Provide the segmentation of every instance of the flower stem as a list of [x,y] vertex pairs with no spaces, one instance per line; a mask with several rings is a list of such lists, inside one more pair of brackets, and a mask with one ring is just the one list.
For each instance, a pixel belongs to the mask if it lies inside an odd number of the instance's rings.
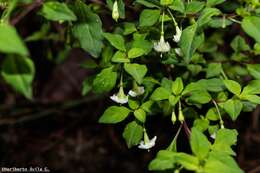
[[224,126],[224,121],[222,119],[220,111],[218,106],[215,100],[212,100],[212,101],[216,108],[220,121],[220,125],[221,129],[222,129],[226,128]]

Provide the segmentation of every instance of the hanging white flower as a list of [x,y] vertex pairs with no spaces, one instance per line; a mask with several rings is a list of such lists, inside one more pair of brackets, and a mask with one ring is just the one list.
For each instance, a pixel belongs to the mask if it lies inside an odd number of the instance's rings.
[[177,43],[180,41],[182,33],[182,30],[179,28],[177,24],[176,25],[176,33],[173,37],[173,41]]
[[213,133],[209,136],[213,139],[217,138],[216,137],[216,132]]
[[117,103],[122,104],[124,104],[128,102],[128,94],[127,97],[124,93],[123,87],[120,87],[119,92],[118,93],[113,95],[114,96],[110,96],[110,99]]
[[155,141],[156,143],[157,136],[155,136],[150,140],[147,134],[146,129],[144,129],[144,140],[140,142],[139,146],[138,147],[138,148],[148,150],[149,152],[150,148],[152,148],[154,145],[155,147]]
[[117,0],[115,0],[114,5],[113,3],[112,17],[116,22],[117,22],[120,16],[119,13],[118,4]]
[[157,136],[154,136],[152,139],[147,142],[143,141],[141,141],[138,147],[138,148],[143,149],[145,149],[149,151],[149,149],[155,146],[155,141],[156,143]]
[[141,87],[137,87],[129,91],[128,94],[129,95],[132,97],[136,97],[143,94],[145,91],[144,87],[142,85]]
[[154,48],[157,52],[166,53],[164,52],[169,52],[171,47],[170,46],[170,45],[167,41],[166,43],[163,35],[161,35],[160,40],[159,42],[154,43]]

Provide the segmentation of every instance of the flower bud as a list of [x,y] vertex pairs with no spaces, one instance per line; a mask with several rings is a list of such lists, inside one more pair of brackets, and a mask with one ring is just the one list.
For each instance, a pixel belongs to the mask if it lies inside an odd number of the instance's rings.
[[115,21],[118,21],[119,17],[120,17],[119,14],[118,4],[117,0],[115,0],[114,5],[113,3],[112,17]]
[[183,123],[185,119],[182,111],[181,104],[179,101],[179,107],[178,120],[182,123]]
[[176,121],[177,120],[176,115],[174,110],[172,111],[171,120],[174,125]]

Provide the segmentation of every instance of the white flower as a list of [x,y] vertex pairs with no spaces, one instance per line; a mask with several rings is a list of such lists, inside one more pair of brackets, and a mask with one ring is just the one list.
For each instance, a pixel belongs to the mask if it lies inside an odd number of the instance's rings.
[[182,34],[182,30],[177,26],[179,25],[176,25],[176,33],[173,37],[173,41],[177,43],[179,42]]
[[216,137],[216,132],[215,132],[209,136],[212,138],[213,139],[217,138]]
[[141,141],[138,147],[138,148],[143,149],[145,149],[149,151],[149,149],[153,147],[155,144],[157,137],[158,136],[154,136],[150,141],[149,138],[147,142],[143,141]]
[[122,104],[124,104],[128,102],[128,94],[127,96],[124,94],[123,87],[120,87],[119,92],[118,93],[113,95],[114,96],[110,96],[110,99],[117,103]]
[[162,34],[160,40],[161,41],[154,43],[154,48],[157,52],[166,53],[164,52],[169,52],[171,47],[170,48],[170,44],[167,42],[165,42],[164,37]]
[[174,50],[177,55],[179,56],[183,56],[182,50],[179,48],[175,48]]
[[117,0],[115,0],[114,5],[113,3],[112,17],[115,21],[118,21],[119,17],[120,17],[119,14],[118,4]]
[[143,94],[145,91],[143,86],[139,87],[136,87],[138,88],[129,91],[128,94],[129,95],[132,97],[136,97]]

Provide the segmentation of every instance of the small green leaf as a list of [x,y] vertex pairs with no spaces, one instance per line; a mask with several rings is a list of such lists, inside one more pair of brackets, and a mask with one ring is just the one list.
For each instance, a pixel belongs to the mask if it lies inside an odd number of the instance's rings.
[[128,54],[128,58],[136,58],[141,56],[145,54],[146,53],[144,49],[138,48],[133,48],[129,50]]
[[249,17],[245,17],[242,21],[242,25],[241,25],[244,31],[250,36],[256,40],[256,42],[260,43],[260,27],[259,29],[260,23],[260,17],[254,16],[247,16]]
[[181,94],[182,90],[183,92],[183,88],[184,88],[182,79],[180,77],[176,78],[177,79],[173,82],[172,87],[172,91],[176,96]]
[[248,44],[246,42],[243,37],[239,36],[237,36],[232,40],[231,45],[232,49],[236,52],[246,51],[250,50],[250,48]]
[[221,74],[222,68],[222,67],[221,63],[210,63],[207,68],[206,73],[206,77],[209,78],[217,76]]
[[190,141],[192,152],[201,159],[204,159],[208,154],[210,150],[211,145],[206,136],[200,131],[195,127],[193,127],[191,132],[191,136]]
[[223,80],[223,81],[225,85],[229,91],[236,95],[239,95],[241,92],[241,87],[239,83],[235,81],[231,80]]
[[197,23],[194,24],[184,29],[182,33],[181,39],[179,43],[181,49],[184,55],[185,62],[188,63],[189,63],[195,51],[200,45],[201,44],[204,37],[200,36],[196,36],[197,24]]
[[176,162],[180,164],[186,169],[191,171],[195,171],[199,169],[199,159],[197,157],[184,153],[176,153]]
[[137,121],[133,121],[129,123],[128,123],[125,128],[123,134],[123,136],[127,144],[128,148],[132,148],[131,147],[136,145],[140,143],[140,142],[143,137],[143,127],[136,122]]
[[204,172],[207,173],[243,173],[245,172],[241,170],[234,159],[231,157],[225,154],[217,152],[211,152],[209,158],[208,158],[204,167]]
[[201,27],[205,25],[211,21],[212,16],[215,16],[221,14],[220,10],[219,10],[216,8],[205,8],[202,12],[197,22],[198,23],[198,27]]
[[129,116],[130,110],[127,108],[122,106],[118,107],[120,106],[112,106],[108,108],[107,108],[101,117],[100,116],[99,123],[114,124],[118,123],[122,121],[127,118],[128,114]]
[[190,95],[187,99],[188,102],[201,104],[205,104],[209,102],[210,102],[211,98],[211,95],[206,91],[201,90],[197,91],[191,92],[191,97]]
[[146,112],[141,108],[139,109],[138,109],[134,111],[134,115],[140,122],[145,123],[146,119]]
[[10,85],[18,92],[22,94],[28,99],[32,99],[32,82],[34,78],[35,74],[35,69],[33,61],[29,58],[21,57],[14,56],[14,57],[6,57],[2,65],[2,73],[1,71],[2,76],[6,82]]
[[233,121],[235,121],[240,113],[243,107],[243,103],[242,105],[241,101],[232,99],[230,99],[224,103],[223,107],[225,111],[226,111]]
[[154,10],[148,9],[144,9],[141,14],[140,17],[139,21],[139,25],[142,27],[147,26],[151,26],[155,24],[158,20],[160,16],[160,10]]
[[170,8],[181,13],[184,13],[185,12],[185,8],[184,4],[182,0],[174,0],[173,4],[170,6],[168,7]]
[[241,94],[242,95],[249,95],[260,94],[260,80],[253,80],[246,86],[245,86]]
[[75,14],[71,11],[65,3],[55,2],[45,2],[43,5],[43,7],[41,13],[46,19],[54,21],[73,21],[77,20],[77,18]]
[[142,84],[144,76],[146,75],[147,71],[147,67],[144,65],[137,64],[133,63],[134,64],[124,64],[124,68],[126,72],[132,76],[136,81],[138,84]]
[[104,37],[110,42],[110,44],[119,50],[124,51],[126,51],[124,38],[120,35],[118,34],[104,33]]
[[234,151],[231,148],[231,146],[236,144],[237,140],[237,138],[238,132],[235,130],[225,129],[221,129],[217,132],[215,141],[213,145],[212,146],[212,150],[215,151],[224,153],[230,155],[235,155]]
[[156,89],[151,96],[151,99],[155,101],[165,100],[168,99],[171,94],[168,90],[162,87],[160,87]]
[[11,53],[18,54],[23,56],[27,56],[29,53],[25,45],[22,40],[18,34],[16,30],[13,26],[4,23],[0,23],[0,52],[5,53]]
[[250,75],[251,75],[256,79],[260,79],[260,64],[248,64],[247,66],[247,70],[248,70]]
[[113,72],[113,67],[108,67],[110,68],[103,69],[96,77],[93,82],[93,88],[96,93],[99,93],[108,92],[114,88],[116,84],[117,77],[117,73],[115,72]]
[[186,6],[186,11],[184,12],[192,14],[194,13],[198,13],[201,9],[202,10],[205,5],[205,3],[200,1],[193,0],[193,2],[192,0],[189,4],[188,2]]
[[176,158],[176,153],[172,152],[173,151],[162,150],[157,153],[159,154],[157,154],[155,159],[150,162],[149,166],[149,170],[152,171],[162,171],[175,168]]
[[207,0],[207,6],[213,6],[223,3],[225,0]]
[[121,63],[129,63],[130,61],[127,57],[126,53],[121,51],[117,51],[114,55],[111,60],[112,62]]

